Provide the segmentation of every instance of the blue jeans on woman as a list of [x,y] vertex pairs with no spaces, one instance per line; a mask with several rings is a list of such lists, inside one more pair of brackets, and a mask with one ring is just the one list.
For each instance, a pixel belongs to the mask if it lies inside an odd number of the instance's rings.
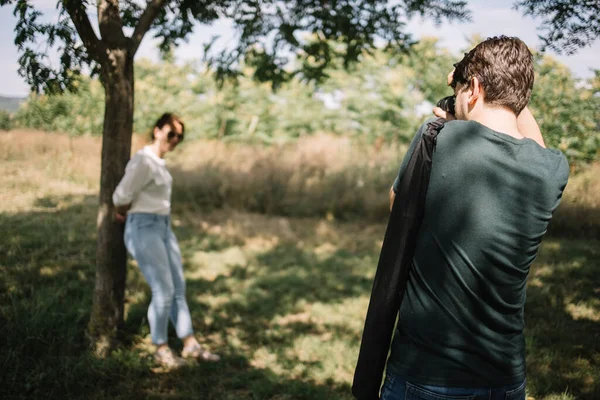
[[521,383],[498,388],[462,388],[435,386],[413,384],[396,375],[388,374],[385,379],[381,392],[380,400],[525,400],[525,381]]
[[185,283],[180,250],[175,236],[171,228],[170,217],[165,215],[138,213],[128,214],[124,237],[127,250],[137,262],[140,269],[151,289],[152,297],[147,313],[153,344],[160,345],[167,343],[167,332],[169,318],[176,329],[177,336],[182,339],[193,334],[192,322],[187,302],[185,296]]

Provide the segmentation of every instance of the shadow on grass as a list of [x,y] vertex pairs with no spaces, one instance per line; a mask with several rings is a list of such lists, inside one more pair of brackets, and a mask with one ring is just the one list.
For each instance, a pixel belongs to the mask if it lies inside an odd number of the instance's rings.
[[[128,339],[125,346],[105,360],[96,359],[89,353],[84,331],[89,318],[94,280],[96,200],[94,196],[63,198],[42,198],[36,204],[41,210],[24,213],[0,215],[0,230],[9,233],[0,238],[0,320],[0,334],[5,340],[0,351],[2,371],[0,381],[0,397],[4,399],[21,398],[128,398],[271,399],[322,399],[349,398],[349,385],[328,381],[319,383],[301,375],[292,379],[272,372],[268,365],[257,367],[253,365],[248,354],[236,346],[228,344],[216,349],[224,356],[222,362],[215,364],[200,364],[167,373],[152,373],[151,362],[133,345],[140,340],[139,331],[145,324],[144,318],[148,298],[144,282],[133,267],[129,272],[128,299],[131,309],[125,328]],[[190,282],[192,292],[227,291],[220,283],[199,280]],[[252,310],[233,302],[228,309],[244,318],[253,318]],[[198,301],[191,301],[192,310],[210,315],[217,311]],[[226,326],[235,326],[234,320],[216,318],[213,330]],[[218,238],[209,238],[202,250],[221,247]],[[291,336],[296,331],[306,331],[313,328],[299,324],[287,328]],[[233,279],[245,280],[243,271],[233,271]],[[261,299],[253,297],[250,302],[256,305]],[[254,322],[249,319],[245,326],[255,326]],[[299,362],[291,358],[290,365]],[[270,313],[276,312],[267,307]]]
[[362,270],[373,266],[372,258],[367,265],[357,265],[356,256],[341,250],[324,259],[319,259],[310,251],[300,249],[292,244],[284,244],[256,258],[256,266],[251,274],[247,268],[237,266],[232,269],[229,277],[220,277],[213,282],[190,281],[189,286],[191,290],[205,290],[217,292],[222,291],[224,280],[235,279],[241,281],[252,279],[249,285],[245,285],[245,295],[238,300],[232,300],[223,307],[230,316],[241,315],[252,315],[257,321],[270,320],[277,315],[282,315],[302,311],[297,304],[316,303],[331,303],[340,302],[349,297],[363,296],[371,291],[372,281]]
[[[154,373],[150,362],[136,346],[148,330],[145,315],[150,293],[135,267],[130,267],[128,286],[129,310],[125,328],[127,340],[123,347],[106,360],[94,359],[88,351],[85,330],[89,317],[94,280],[96,200],[94,196],[43,199],[37,203],[42,210],[25,213],[0,215],[0,231],[5,232],[0,239],[0,336],[6,339],[0,350],[0,398],[40,398],[273,399],[350,399],[350,375],[357,355],[366,303],[348,303],[369,295],[378,253],[354,253],[341,249],[327,256],[317,256],[314,250],[298,243],[284,242],[261,254],[251,257],[246,265],[229,266],[225,272],[211,279],[200,277],[188,279],[188,297],[196,328],[209,346],[224,356],[222,362],[215,364],[200,364],[167,373]],[[537,398],[568,392],[579,399],[600,399],[600,305],[598,301],[600,286],[600,247],[597,241],[548,239],[531,271],[526,309],[529,393]],[[196,251],[216,251],[240,244],[200,229],[185,219],[176,229],[187,263]],[[346,370],[332,380],[336,365],[346,365]],[[319,307],[322,314],[317,317],[314,310]]]
[[[83,196],[76,199],[72,197],[66,198],[51,197],[38,199],[36,206],[48,211],[34,211],[26,213],[0,215],[0,311],[0,335],[3,339],[3,344],[0,348],[2,370],[0,388],[3,398],[35,397],[35,393],[55,393],[56,388],[62,385],[65,391],[70,384],[68,371],[75,368],[80,358],[85,356],[87,349],[84,333],[88,321],[94,281],[95,227],[95,214],[97,202],[93,196]],[[66,201],[74,203],[64,208],[54,209],[58,204]]]
[[[199,279],[188,280],[188,296],[193,315],[200,315],[207,312],[211,314],[211,325],[197,323],[199,330],[208,336],[217,335],[219,342],[228,343],[226,351],[235,352],[242,348],[253,363],[288,376],[293,376],[299,382],[309,382],[316,376],[332,381],[329,387],[334,390],[324,398],[349,398],[349,376],[352,372],[355,364],[366,303],[359,309],[348,310],[348,316],[341,317],[342,321],[327,321],[327,317],[318,317],[312,313],[311,307],[317,304],[327,309],[337,304],[341,309],[345,300],[369,295],[372,282],[360,270],[372,267],[372,262],[366,265],[358,265],[350,254],[340,252],[318,261],[310,251],[299,249],[291,244],[278,246],[269,252],[256,257],[249,267],[238,266],[231,269],[227,277],[220,276],[211,282]],[[199,301],[192,294],[199,293],[226,300],[213,307]],[[283,389],[281,394],[292,394],[294,398],[322,398],[315,393],[303,395],[292,387]],[[361,315],[351,322],[352,327],[345,326],[343,322],[357,314]],[[346,380],[346,384],[337,387],[334,381],[338,382]],[[331,355],[334,348],[341,354]]]
[[573,395],[578,399],[600,399],[600,240],[581,241],[569,240],[558,241],[550,239],[543,246],[535,263],[531,270],[527,292],[526,315],[526,329],[528,362],[529,390],[537,396],[543,396],[559,393],[567,393]]

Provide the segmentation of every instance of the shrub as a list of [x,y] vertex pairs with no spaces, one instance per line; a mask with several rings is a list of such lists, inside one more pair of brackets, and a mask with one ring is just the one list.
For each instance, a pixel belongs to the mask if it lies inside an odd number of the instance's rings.
[[4,130],[7,131],[12,129],[12,118],[11,114],[6,111],[0,110],[0,130]]

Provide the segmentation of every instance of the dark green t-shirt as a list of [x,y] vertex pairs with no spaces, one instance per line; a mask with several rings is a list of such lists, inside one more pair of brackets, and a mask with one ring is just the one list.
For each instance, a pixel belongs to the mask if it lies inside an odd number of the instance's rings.
[[[388,364],[388,370],[411,382],[430,385],[462,387],[493,387],[522,382],[525,377],[524,311],[526,278],[553,212],[558,205],[569,174],[568,162],[560,151],[543,148],[531,139],[518,139],[492,130],[474,121],[449,121],[438,135],[425,207],[425,214],[419,236]],[[401,175],[414,146],[424,130],[421,126],[400,170]]]

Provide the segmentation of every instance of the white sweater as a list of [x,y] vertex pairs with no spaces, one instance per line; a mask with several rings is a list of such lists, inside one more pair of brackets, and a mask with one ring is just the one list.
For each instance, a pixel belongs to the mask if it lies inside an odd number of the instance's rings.
[[127,164],[124,176],[113,193],[113,202],[115,206],[122,206],[131,204],[128,213],[148,213],[166,215],[170,214],[172,182],[172,177],[166,167],[165,161],[159,157],[151,150],[149,146],[145,146],[143,149],[139,150]]

